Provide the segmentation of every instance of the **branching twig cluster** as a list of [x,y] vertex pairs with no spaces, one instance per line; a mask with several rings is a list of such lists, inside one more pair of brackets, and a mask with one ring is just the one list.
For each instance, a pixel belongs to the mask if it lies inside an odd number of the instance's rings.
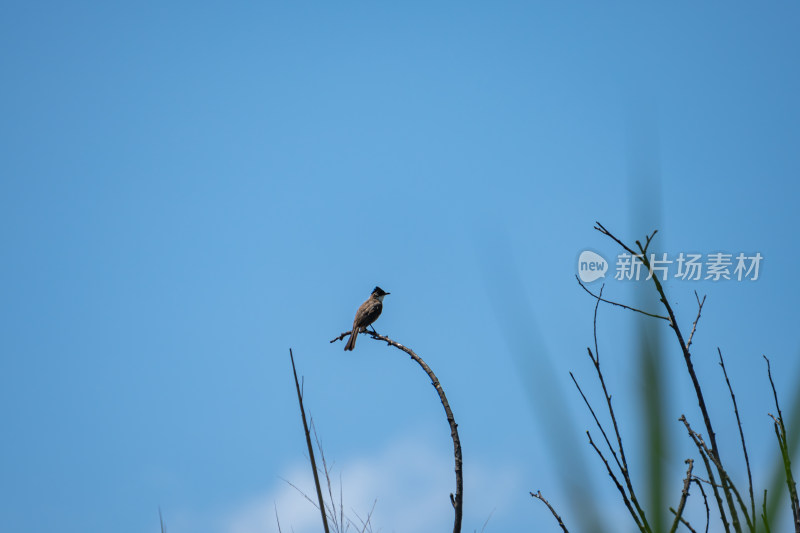
[[596,297],[593,325],[593,333],[595,349],[593,354],[591,347],[586,349],[592,362],[603,391],[607,409],[612,422],[616,443],[616,448],[612,445],[605,429],[599,420],[592,406],[572,373],[570,375],[604,439],[606,445],[616,466],[616,471],[611,465],[605,455],[595,443],[589,431],[586,432],[590,444],[605,465],[608,474],[619,491],[625,505],[640,531],[651,532],[652,530],[645,513],[640,504],[633,485],[621,435],[612,403],[600,366],[600,358],[597,337],[597,314],[600,301],[607,301],[602,299],[603,287]]
[[[591,446],[600,457],[631,515],[640,531],[649,532],[651,528],[637,498],[631,482],[622,442],[611,402],[600,368],[596,332],[597,308],[602,302],[633,311],[649,317],[667,321],[679,344],[690,380],[693,385],[708,439],[692,428],[684,415],[679,418],[699,453],[708,477],[708,482],[693,474],[694,464],[693,459],[687,459],[688,467],[678,507],[670,509],[674,516],[670,531],[674,533],[681,523],[690,531],[696,531],[683,516],[691,485],[695,483],[701,492],[706,510],[706,533],[710,523],[710,511],[703,483],[711,487],[725,533],[748,531],[754,533],[757,528],[752,476],[749,459],[737,403],[721,352],[718,348],[720,363],[732,401],[738,427],[748,478],[747,504],[724,466],[718,447],[716,437],[700,383],[695,371],[690,350],[706,298],[695,294],[698,310],[689,335],[686,341],[660,279],[654,272],[652,261],[647,252],[656,231],[646,237],[645,242],[635,241],[636,249],[627,245],[598,222],[595,229],[613,240],[649,271],[648,279],[652,279],[665,315],[653,313],[604,298],[602,289],[596,295],[578,280],[581,287],[596,299],[594,326],[595,351],[588,350],[604,393],[609,414],[613,423],[617,443],[615,448],[574,376],[570,374],[604,439],[613,461],[608,460],[587,432]],[[795,533],[800,533],[800,507],[789,461],[789,448],[776,394],[774,394],[779,416],[773,417],[775,430],[781,450],[792,507]],[[766,490],[761,521],[769,532],[769,524],[766,509]]]
[[[673,309],[666,296],[664,289],[658,276],[653,274],[652,265],[647,253],[650,244],[657,231],[646,237],[646,242],[644,246],[637,239],[636,244],[638,252],[626,245],[597,221],[595,229],[612,239],[625,249],[632,256],[638,258],[647,269],[654,284],[662,305],[667,313],[667,321],[674,332],[683,354],[687,369],[695,391],[709,438],[714,456],[719,460],[719,453],[715,435],[699,381],[696,375],[689,350],[689,345],[684,340],[683,334],[677,323]],[[693,327],[693,333],[699,318],[699,311]]]

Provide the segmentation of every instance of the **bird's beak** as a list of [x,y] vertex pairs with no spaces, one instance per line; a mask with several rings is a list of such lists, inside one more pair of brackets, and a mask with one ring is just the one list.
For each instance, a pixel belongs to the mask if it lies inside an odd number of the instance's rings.
[[386,292],[385,295],[388,295],[392,293]]

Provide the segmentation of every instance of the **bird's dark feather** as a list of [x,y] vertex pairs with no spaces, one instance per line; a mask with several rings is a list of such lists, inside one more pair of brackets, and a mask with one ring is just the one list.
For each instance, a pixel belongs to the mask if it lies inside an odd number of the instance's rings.
[[382,309],[382,303],[378,300],[374,298],[370,298],[360,306],[356,314],[353,326],[353,328],[365,328],[370,325],[380,316]]

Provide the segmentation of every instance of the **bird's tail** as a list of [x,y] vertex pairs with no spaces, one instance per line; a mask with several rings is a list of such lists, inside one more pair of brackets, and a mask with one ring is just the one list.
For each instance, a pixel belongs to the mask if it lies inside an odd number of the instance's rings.
[[344,349],[346,351],[351,351],[354,349],[358,332],[359,332],[359,328],[355,327],[352,331],[349,339]]

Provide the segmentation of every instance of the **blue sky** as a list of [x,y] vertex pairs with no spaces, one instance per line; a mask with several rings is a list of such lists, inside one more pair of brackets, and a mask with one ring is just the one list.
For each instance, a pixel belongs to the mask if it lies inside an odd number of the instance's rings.
[[[327,341],[350,326],[355,310],[376,284],[391,292],[376,329],[415,349],[438,372],[459,423],[465,463],[465,530],[509,531],[557,529],[545,509],[527,493],[541,489],[573,524],[579,524],[556,448],[578,450],[609,523],[630,524],[582,431],[592,424],[569,380],[569,370],[600,398],[584,348],[592,342],[593,302],[574,281],[579,253],[590,248],[611,260],[619,250],[591,227],[597,219],[629,243],[657,228],[660,252],[760,253],[764,258],[758,282],[667,282],[667,291],[686,330],[695,316],[694,290],[709,295],[693,352],[731,461],[738,461],[737,433],[715,357],[722,348],[748,433],[757,484],[772,468],[776,448],[767,412],[773,411],[761,353],[771,356],[778,390],[788,411],[798,375],[796,241],[800,132],[797,3],[699,5],[470,3],[411,4],[145,3],[30,3],[5,6],[0,26],[0,141],[0,234],[3,244],[0,364],[3,437],[0,443],[0,521],[8,531],[157,531],[159,505],[171,532],[274,532],[276,506],[285,530],[317,531],[313,508],[280,478],[306,488],[310,480],[288,357],[291,346],[305,380],[306,401],[336,475],[341,476],[346,507],[364,516],[375,503],[375,524],[383,531],[431,531],[451,521],[452,449],[440,404],[422,372],[401,353],[363,337],[352,354]],[[598,326],[604,367],[633,450],[640,432],[638,315],[601,306]],[[670,331],[660,323],[670,398],[666,419],[674,431],[668,459],[676,495],[689,446],[676,418],[683,412],[699,427],[700,418]],[[604,294],[615,299],[652,306],[651,287],[609,280]],[[573,421],[554,420],[547,405],[560,404]]]

